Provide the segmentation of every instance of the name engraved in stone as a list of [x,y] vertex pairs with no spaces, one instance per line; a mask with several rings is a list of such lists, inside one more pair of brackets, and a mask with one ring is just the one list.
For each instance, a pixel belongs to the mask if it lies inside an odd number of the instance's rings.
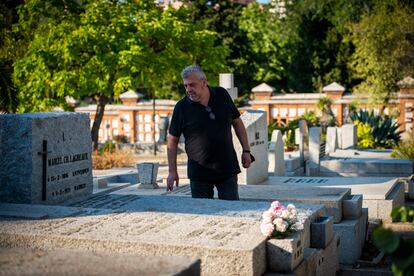
[[86,188],[86,184],[80,184],[75,186],[74,185],[74,189],[75,191],[80,190]]
[[78,153],[80,154],[66,155],[48,159],[48,167],[53,166],[70,163],[86,160],[90,159],[89,158],[88,153]]
[[82,175],[85,174],[89,173],[89,168],[83,168],[85,169],[80,169],[72,172],[72,176]]
[[264,144],[264,139],[263,141],[259,141],[251,142],[250,145],[252,147],[258,145]]

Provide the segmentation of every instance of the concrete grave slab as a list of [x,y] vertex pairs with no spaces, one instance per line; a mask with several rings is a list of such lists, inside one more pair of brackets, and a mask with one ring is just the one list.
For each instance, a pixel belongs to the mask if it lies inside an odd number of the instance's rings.
[[168,256],[172,255],[183,256],[192,256],[201,259],[202,274],[209,275],[229,274],[260,275],[265,272],[266,264],[265,238],[260,232],[259,222],[254,219],[181,214],[172,214],[148,212],[126,213],[102,215],[71,218],[38,220],[34,221],[23,220],[2,220],[0,224],[0,247],[29,247],[47,250],[57,248],[83,250],[91,250],[99,252],[113,252],[130,253],[142,255]]
[[82,214],[86,211],[81,208],[77,207],[73,207],[55,206],[51,209],[49,206],[41,205],[17,204],[5,203],[0,203],[0,217],[11,218],[34,219],[57,218],[67,217]]
[[184,276],[195,275],[200,275],[200,260],[193,257],[186,257],[168,256],[168,257],[132,255],[116,253],[90,252],[57,249],[51,250],[32,249],[22,248],[0,248],[1,270],[0,275],[109,275],[177,275]]
[[302,187],[341,188],[350,188],[352,194],[360,194],[363,196],[362,207],[369,209],[369,218],[379,218],[386,222],[391,221],[390,214],[393,207],[404,205],[404,188],[397,178],[385,177],[355,177],[351,178],[341,177],[270,177],[269,180],[263,183],[268,185],[297,187],[304,188]]
[[320,162],[320,172],[322,176],[371,176],[376,177],[380,176],[387,177],[399,177],[411,175],[414,171],[413,167],[414,161],[411,160],[397,159],[392,160],[388,159],[371,159],[367,158],[363,159],[330,157],[324,157]]
[[51,204],[80,200],[91,195],[93,187],[92,180],[92,167],[91,154],[92,148],[89,115],[83,113],[58,112],[54,113],[36,113],[0,115],[0,130],[1,134],[0,149],[1,154],[0,159],[0,201],[14,203]]

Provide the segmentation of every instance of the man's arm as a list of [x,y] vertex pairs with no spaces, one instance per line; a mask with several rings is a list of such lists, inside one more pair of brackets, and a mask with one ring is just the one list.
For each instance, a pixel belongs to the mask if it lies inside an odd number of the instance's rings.
[[242,164],[244,168],[249,168],[251,164],[250,149],[250,144],[249,146],[246,130],[242,121],[240,117],[233,120],[232,123],[233,126],[236,134],[241,144],[243,150],[242,157]]
[[167,154],[169,170],[169,174],[167,180],[167,191],[172,191],[174,186],[174,182],[176,182],[176,186],[178,187],[179,183],[179,178],[177,170],[177,148],[179,140],[179,137],[168,135],[167,142]]

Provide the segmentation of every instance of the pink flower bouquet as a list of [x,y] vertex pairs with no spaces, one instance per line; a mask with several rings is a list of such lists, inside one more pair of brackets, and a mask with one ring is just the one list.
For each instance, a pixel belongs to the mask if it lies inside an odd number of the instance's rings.
[[269,209],[263,213],[260,227],[263,235],[270,238],[280,238],[287,237],[288,233],[292,232],[296,230],[297,216],[297,212],[295,206],[291,204],[287,205],[286,207],[280,204],[279,201],[274,201]]

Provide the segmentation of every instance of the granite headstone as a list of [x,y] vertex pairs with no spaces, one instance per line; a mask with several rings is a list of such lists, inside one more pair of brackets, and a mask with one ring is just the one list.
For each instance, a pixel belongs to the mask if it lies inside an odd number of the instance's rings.
[[58,204],[59,203],[80,200],[92,194],[93,185],[92,176],[92,166],[91,153],[92,149],[89,114],[65,112],[57,112],[53,113],[37,113],[0,115],[0,201],[14,203]]

